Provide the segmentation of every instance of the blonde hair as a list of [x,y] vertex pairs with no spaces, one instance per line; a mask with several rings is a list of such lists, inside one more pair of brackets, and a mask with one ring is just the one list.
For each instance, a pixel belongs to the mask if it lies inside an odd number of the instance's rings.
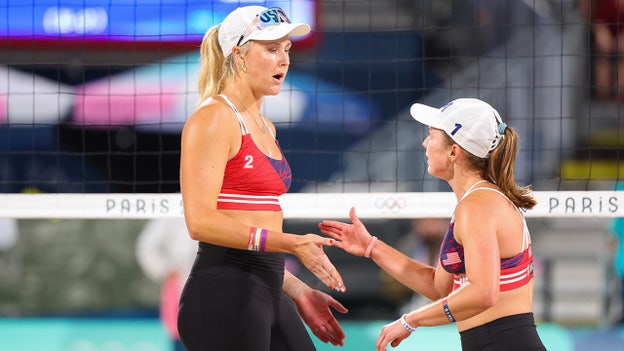
[[[505,128],[504,136],[495,149],[490,153],[489,158],[480,158],[466,151],[468,161],[470,166],[480,171],[483,179],[490,180],[500,188],[502,193],[519,208],[528,210],[533,208],[537,203],[532,194],[532,190],[530,186],[518,186],[515,181],[514,167],[518,149],[519,149],[519,136],[514,129],[510,127]],[[453,145],[454,141],[447,135],[448,142]]]
[[197,104],[200,104],[207,99],[222,92],[228,82],[231,80],[235,73],[233,68],[231,54],[224,58],[218,39],[218,32],[219,26],[217,25],[209,29],[204,36],[200,48],[200,69],[198,82],[198,86],[200,98]]

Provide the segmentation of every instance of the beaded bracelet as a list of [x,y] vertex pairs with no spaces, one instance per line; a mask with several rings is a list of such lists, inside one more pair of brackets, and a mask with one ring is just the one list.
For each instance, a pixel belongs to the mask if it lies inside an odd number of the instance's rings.
[[411,333],[412,332],[416,330],[416,328],[410,326],[407,322],[405,316],[407,315],[403,314],[400,319],[400,321],[404,328]]

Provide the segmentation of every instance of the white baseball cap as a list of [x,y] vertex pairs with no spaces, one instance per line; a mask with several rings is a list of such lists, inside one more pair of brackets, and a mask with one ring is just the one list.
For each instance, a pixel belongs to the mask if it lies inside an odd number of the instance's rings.
[[219,26],[218,33],[218,39],[224,56],[228,57],[235,46],[240,46],[251,40],[274,40],[279,39],[287,35],[294,36],[302,36],[310,33],[310,25],[303,23],[292,23],[281,8],[274,7],[270,8],[259,6],[247,6],[240,7],[228,14]]
[[504,136],[506,125],[502,120],[498,112],[490,104],[475,98],[461,98],[451,101],[439,109],[427,105],[416,103],[411,106],[410,113],[415,120],[431,127],[443,130],[460,146],[475,156],[482,158],[487,158],[489,154],[499,143]]

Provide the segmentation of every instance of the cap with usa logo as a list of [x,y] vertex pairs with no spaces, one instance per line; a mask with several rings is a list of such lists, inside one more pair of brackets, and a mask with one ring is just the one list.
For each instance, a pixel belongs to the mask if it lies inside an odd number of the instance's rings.
[[305,23],[292,23],[284,11],[280,7],[268,8],[260,6],[246,6],[240,7],[229,13],[219,26],[218,33],[218,39],[224,56],[228,57],[235,46],[240,46],[251,40],[275,40],[287,36],[303,36],[309,33],[311,29],[309,25]]

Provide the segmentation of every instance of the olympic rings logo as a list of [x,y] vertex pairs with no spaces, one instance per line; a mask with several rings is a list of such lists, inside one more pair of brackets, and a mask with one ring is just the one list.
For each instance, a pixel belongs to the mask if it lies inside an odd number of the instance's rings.
[[398,198],[377,198],[375,201],[375,205],[378,209],[382,210],[386,209],[393,213],[397,213],[406,207],[406,202],[405,198],[400,197]]

